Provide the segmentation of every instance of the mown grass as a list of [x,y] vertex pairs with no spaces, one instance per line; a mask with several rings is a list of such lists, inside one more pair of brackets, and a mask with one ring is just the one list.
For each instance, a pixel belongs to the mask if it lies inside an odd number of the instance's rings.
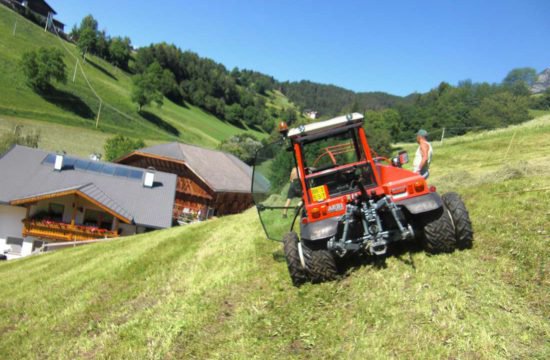
[[[0,264],[3,289],[0,301],[0,351],[4,358],[152,358],[232,358],[314,358],[353,359],[377,358],[546,359],[550,357],[550,221],[550,175],[546,172],[523,171],[518,163],[503,162],[493,167],[482,167],[477,162],[478,153],[504,153],[508,145],[510,131],[517,130],[516,139],[539,146],[527,146],[516,157],[528,161],[548,161],[550,156],[540,136],[549,130],[546,122],[540,127],[532,128],[532,124],[495,133],[450,141],[436,153],[432,169],[434,181],[440,189],[460,191],[469,209],[475,232],[474,249],[430,257],[416,247],[406,247],[379,261],[366,261],[352,270],[340,281],[297,288],[291,286],[280,244],[266,241],[254,210],[192,226],[174,228],[101,244],[72,249]],[[447,182],[448,165],[456,171],[469,171],[473,165],[477,168],[469,182]]]
[[[83,69],[92,85],[104,102],[113,106],[126,115],[122,115],[108,106],[102,106],[100,115],[99,128],[102,132],[123,134],[144,139],[168,141],[177,140],[214,148],[221,141],[233,135],[244,132],[249,132],[261,138],[267,135],[244,127],[240,128],[222,121],[194,106],[183,107],[175,104],[166,99],[163,107],[150,106],[145,108],[149,115],[138,113],[136,105],[131,102],[130,93],[132,85],[130,75],[95,56],[90,56],[88,62],[83,62],[75,46],[61,41],[56,37],[3,6],[0,6],[0,90],[0,115],[49,122],[94,130],[99,109],[99,100],[90,89],[82,73],[78,70],[75,83],[72,79],[76,61],[73,55],[79,58]],[[25,78],[18,64],[23,53],[41,46],[56,47],[63,51],[69,79],[67,84],[57,84],[54,92],[43,95],[36,94],[25,82]],[[12,35],[13,27],[17,20],[16,35]],[[63,46],[69,49],[69,54]]]

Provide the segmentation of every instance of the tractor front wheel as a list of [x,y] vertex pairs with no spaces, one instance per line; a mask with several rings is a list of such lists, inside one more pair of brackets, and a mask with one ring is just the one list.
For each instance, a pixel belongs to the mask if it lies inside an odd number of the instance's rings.
[[294,232],[288,232],[283,239],[283,249],[285,256],[289,273],[294,286],[299,287],[309,280],[307,265],[309,262],[310,254],[310,250],[301,243],[300,243],[298,235]]
[[462,249],[471,248],[473,243],[473,230],[469,215],[464,203],[458,194],[453,192],[442,194],[442,199],[450,214],[454,226],[454,230],[456,238],[457,248]]
[[311,281],[314,283],[318,283],[336,280],[338,276],[338,272],[336,262],[334,256],[329,250],[322,249],[312,251],[311,258]]

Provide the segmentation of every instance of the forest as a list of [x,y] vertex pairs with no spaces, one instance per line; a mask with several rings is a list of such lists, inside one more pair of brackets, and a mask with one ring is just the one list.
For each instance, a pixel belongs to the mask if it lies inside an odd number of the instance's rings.
[[471,131],[495,128],[520,123],[529,119],[529,108],[549,109],[548,92],[537,97],[532,97],[528,88],[536,81],[537,71],[531,68],[513,68],[500,83],[478,83],[467,79],[455,85],[443,82],[426,93],[415,93],[402,97],[380,92],[355,92],[337,86],[321,84],[309,81],[291,82],[281,82],[271,76],[256,71],[236,68],[229,70],[222,64],[189,51],[184,51],[172,44],[158,43],[132,50],[130,38],[110,37],[103,31],[98,31],[97,21],[90,15],[83,19],[79,27],[74,26],[71,36],[84,53],[91,52],[103,57],[134,74],[134,100],[140,108],[154,101],[161,105],[163,95],[175,102],[184,105],[188,103],[198,106],[226,121],[272,132],[277,122],[283,120],[292,125],[307,121],[292,108],[277,108],[266,106],[269,91],[278,90],[301,110],[311,109],[317,111],[323,119],[345,113],[358,111],[365,114],[367,131],[374,148],[382,155],[387,155],[391,148],[390,143],[414,140],[414,132],[423,127],[434,137],[458,135]]

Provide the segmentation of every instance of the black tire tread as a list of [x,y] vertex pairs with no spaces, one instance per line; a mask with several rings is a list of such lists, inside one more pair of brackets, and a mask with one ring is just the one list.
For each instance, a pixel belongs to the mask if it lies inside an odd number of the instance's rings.
[[[299,240],[298,235],[294,232],[288,232],[283,238],[283,249],[290,277],[294,286],[298,287],[309,281],[308,271],[303,267],[301,263],[299,254],[298,245]],[[302,244],[303,250],[305,248]]]
[[473,231],[471,222],[468,211],[464,203],[458,193],[451,192],[443,194],[442,199],[449,211],[453,220],[455,233],[457,244],[457,248],[462,249],[467,249],[472,247],[473,243]]
[[318,283],[332,281],[338,279],[338,271],[335,259],[333,255],[330,251],[323,249],[312,251],[311,256],[311,266],[310,270],[311,276],[311,281],[314,283]]
[[448,211],[445,205],[440,209],[437,212],[424,226],[424,246],[426,251],[433,254],[440,253],[449,253],[454,251],[456,247],[456,240],[452,220]]

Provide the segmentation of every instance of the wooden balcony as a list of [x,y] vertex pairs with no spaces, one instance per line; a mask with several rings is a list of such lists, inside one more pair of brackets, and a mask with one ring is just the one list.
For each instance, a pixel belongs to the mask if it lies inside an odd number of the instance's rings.
[[113,238],[118,237],[118,233],[116,231],[112,231],[95,227],[79,225],[74,225],[50,221],[27,220],[23,220],[23,237],[30,236],[57,241],[80,241],[103,238]]

